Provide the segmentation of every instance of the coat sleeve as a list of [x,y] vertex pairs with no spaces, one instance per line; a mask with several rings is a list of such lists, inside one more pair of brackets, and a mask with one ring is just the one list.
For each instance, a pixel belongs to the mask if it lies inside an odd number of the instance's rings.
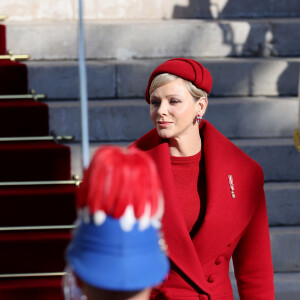
[[237,282],[240,300],[274,300],[274,290],[273,269],[271,253],[269,229],[265,197],[262,182],[257,207],[248,225],[233,254],[233,261],[236,280]]

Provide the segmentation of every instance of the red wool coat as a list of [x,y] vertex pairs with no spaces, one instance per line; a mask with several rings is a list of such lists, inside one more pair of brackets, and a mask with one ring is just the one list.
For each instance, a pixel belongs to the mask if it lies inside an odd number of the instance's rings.
[[[153,291],[151,299],[191,299],[232,300],[233,296],[229,273],[229,261],[232,256],[241,300],[274,300],[273,274],[268,223],[265,198],[263,189],[264,179],[261,167],[253,160],[232,143],[208,122],[203,120],[200,126],[205,162],[206,184],[206,208],[204,220],[196,235],[191,239],[187,230],[181,210],[176,195],[171,166],[169,148],[167,142],[158,136],[156,129],[152,130],[131,145],[148,152],[156,163],[161,179],[165,201],[165,213],[163,219],[163,229],[168,248],[168,255],[172,264],[172,270],[164,283]],[[229,184],[228,175],[233,176],[235,198],[232,197]]]

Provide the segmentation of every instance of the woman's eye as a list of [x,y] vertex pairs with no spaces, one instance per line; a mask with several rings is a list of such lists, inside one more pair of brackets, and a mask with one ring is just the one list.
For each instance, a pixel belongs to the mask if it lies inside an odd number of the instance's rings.
[[171,99],[170,102],[172,104],[180,103],[181,101],[177,99]]
[[154,106],[159,106],[160,105],[160,101],[156,100],[152,100],[151,102],[150,100],[150,104]]

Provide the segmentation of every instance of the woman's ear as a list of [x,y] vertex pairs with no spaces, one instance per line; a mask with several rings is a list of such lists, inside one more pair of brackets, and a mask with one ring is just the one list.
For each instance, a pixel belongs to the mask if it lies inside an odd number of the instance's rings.
[[202,116],[205,114],[208,104],[208,101],[206,97],[201,97],[197,100],[196,105],[197,103],[197,113]]

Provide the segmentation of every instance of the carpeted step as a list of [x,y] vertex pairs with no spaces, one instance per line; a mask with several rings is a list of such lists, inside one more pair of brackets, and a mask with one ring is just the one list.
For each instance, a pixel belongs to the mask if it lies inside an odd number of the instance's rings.
[[52,186],[41,186],[11,187],[0,187],[0,204],[1,208],[0,213],[0,227],[27,226],[38,226],[61,225],[68,225],[73,224],[76,218],[75,197],[77,187],[74,185],[56,185]]
[[48,119],[48,107],[45,103],[41,103],[31,100],[25,100],[1,101],[0,99],[0,137],[12,137],[35,136],[46,136],[49,134]]
[[18,278],[0,278],[0,299],[7,300],[64,300],[62,285],[62,276],[55,276],[53,277],[47,276],[45,277],[40,277]]
[[0,95],[13,94],[26,94],[28,90],[27,85],[27,69],[26,65],[18,62],[7,60],[0,60]]
[[3,274],[46,273],[51,272],[63,272],[65,265],[65,250],[71,238],[71,231],[68,229],[64,230],[52,230],[30,231],[4,231],[0,232],[0,252],[1,262],[0,273]]
[[6,54],[6,29],[5,25],[0,24],[0,55]]
[[0,143],[0,164],[1,168],[0,177],[0,181],[34,181],[57,180],[69,180],[71,176],[70,171],[70,148],[51,141],[41,141],[37,142],[22,142]]

